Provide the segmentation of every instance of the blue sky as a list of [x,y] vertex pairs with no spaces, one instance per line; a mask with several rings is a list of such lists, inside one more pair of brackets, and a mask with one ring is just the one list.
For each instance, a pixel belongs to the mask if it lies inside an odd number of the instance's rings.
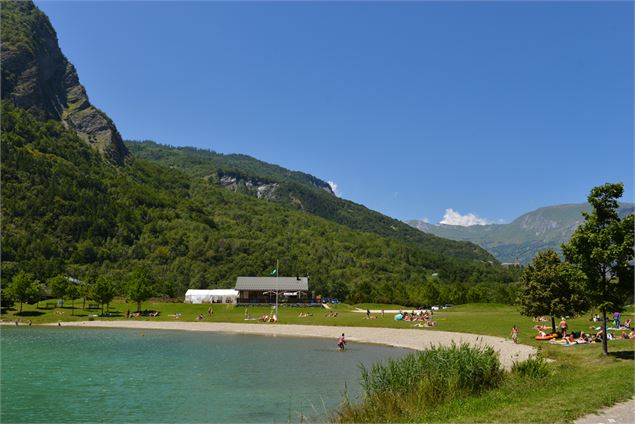
[[545,205],[584,202],[591,186],[622,180],[626,186],[625,201],[633,201],[633,4],[629,2],[535,2],[459,2],[345,3],[323,2],[36,2],[56,28],[62,50],[75,66],[92,102],[111,116],[125,139],[150,139],[166,144],[207,148],[224,153],[242,153],[334,182],[342,196],[399,219],[426,218],[431,222],[477,222],[464,216],[471,214],[490,222],[508,222],[523,213]]

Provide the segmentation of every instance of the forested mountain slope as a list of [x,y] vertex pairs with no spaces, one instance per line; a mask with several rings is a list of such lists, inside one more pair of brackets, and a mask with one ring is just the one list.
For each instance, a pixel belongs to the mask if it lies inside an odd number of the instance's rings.
[[[318,293],[359,301],[425,303],[430,281],[459,284],[458,295],[465,295],[465,284],[511,282],[517,279],[515,272],[485,260],[491,257],[473,245],[423,235],[410,238],[388,237],[369,231],[361,231],[277,202],[263,201],[250,193],[228,190],[212,179],[198,176],[179,167],[130,156],[124,145],[118,146],[116,127],[104,113],[94,108],[85,97],[76,110],[64,95],[84,87],[65,83],[77,80],[59,49],[48,19],[30,3],[2,2],[3,56],[28,65],[3,68],[2,80],[14,85],[2,92],[1,148],[2,226],[1,286],[23,269],[42,281],[60,273],[90,280],[101,274],[112,278],[121,294],[130,271],[144,267],[156,282],[155,293],[170,296],[181,296],[187,288],[232,287],[238,275],[267,275],[279,259],[281,275],[310,275],[310,289]],[[319,180],[298,172],[282,178],[286,170],[269,164],[257,172],[265,178],[280,178],[280,187],[291,181],[303,190],[310,189],[334,199]],[[263,164],[248,157],[232,156],[232,166],[248,167]],[[66,63],[62,85],[56,76],[62,71],[57,65]],[[439,240],[441,244],[427,244],[418,240]],[[98,126],[83,125],[82,116]],[[21,35],[3,39],[6,32]],[[444,254],[444,245],[451,251],[455,256]],[[474,251],[463,256],[461,249]]]
[[273,201],[294,209],[304,211],[325,218],[353,229],[372,233],[413,244],[436,253],[461,258],[485,261],[495,261],[494,257],[475,244],[450,240],[423,233],[398,220],[386,216],[355,203],[335,196],[327,183],[313,176],[266,163],[245,155],[224,155],[212,151],[185,147],[172,147],[158,144],[151,141],[138,142],[126,141],[126,145],[134,157],[150,160],[181,171],[195,178],[263,199]]
[[137,159],[122,167],[113,166],[71,131],[54,121],[40,122],[22,110],[3,101],[2,138],[2,184],[3,190],[2,281],[9,279],[19,270],[27,270],[42,279],[64,272],[79,277],[101,274],[110,275],[115,281],[122,282],[131,270],[140,266],[147,267],[160,283],[160,292],[169,296],[181,295],[187,288],[232,287],[238,275],[264,275],[279,258],[283,275],[310,275],[311,289],[323,293],[358,299],[415,301],[421,285],[435,272],[441,282],[511,282],[516,276],[502,267],[485,262],[452,258],[427,251],[412,244],[354,230],[318,217],[228,190],[154,163]]

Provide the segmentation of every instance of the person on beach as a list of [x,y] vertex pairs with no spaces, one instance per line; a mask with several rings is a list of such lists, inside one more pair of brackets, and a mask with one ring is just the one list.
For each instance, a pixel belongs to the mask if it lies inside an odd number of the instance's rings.
[[343,332],[339,338],[338,337],[337,345],[340,351],[343,351],[345,348],[346,342],[344,333]]
[[511,335],[513,342],[517,344],[518,342],[518,337],[519,331],[516,325],[513,325]]
[[367,318],[368,319],[370,319],[370,311],[368,308],[366,312]]
[[32,326],[32,320],[29,319],[28,322],[28,326]]
[[208,308],[208,316],[211,316],[213,314],[213,310],[211,306]]

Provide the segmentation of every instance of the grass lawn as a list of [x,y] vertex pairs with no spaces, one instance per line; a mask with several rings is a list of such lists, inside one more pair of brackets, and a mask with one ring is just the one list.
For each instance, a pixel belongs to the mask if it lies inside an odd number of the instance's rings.
[[[540,347],[543,357],[553,360],[549,365],[551,376],[535,380],[510,376],[500,387],[476,397],[452,401],[430,410],[415,410],[410,415],[401,417],[396,421],[463,422],[556,422],[567,421],[633,396],[634,390],[634,361],[635,343],[631,340],[609,342],[609,357],[602,356],[600,344],[567,347],[536,341],[533,319],[519,315],[517,307],[492,304],[472,304],[455,306],[435,313],[433,317],[439,324],[435,327],[422,329],[418,331],[454,331],[497,336],[509,338],[512,324],[520,328],[519,342]],[[343,303],[329,306],[339,314],[334,318],[325,316],[329,311],[322,308],[304,308],[280,307],[280,323],[289,324],[405,328],[413,328],[411,322],[395,321],[392,314],[373,314],[374,319],[366,319],[366,314],[353,311],[354,307]],[[23,314],[18,315],[19,305],[2,312],[2,321],[12,321],[19,318],[23,323],[30,318],[34,324],[95,319],[113,321],[125,319],[126,310],[136,311],[136,304],[115,299],[108,309],[110,317],[99,317],[101,310],[83,310],[81,300],[75,300],[73,310],[67,300],[65,308],[47,307],[46,302],[41,302],[39,306],[23,304]],[[196,321],[197,314],[203,314],[205,322],[230,322],[268,325],[257,321],[245,321],[245,308],[219,304],[213,304],[213,316],[207,316],[208,304],[196,305],[155,301],[142,302],[141,310],[161,311],[160,317],[143,317],[130,319],[155,321],[159,320],[174,321],[177,312],[181,314],[179,321]],[[589,331],[591,314],[569,320],[569,329]],[[271,307],[249,307],[249,314],[254,317],[270,313]],[[635,318],[634,308],[630,307],[622,315],[622,321]],[[355,305],[363,309],[383,309],[374,305]],[[300,313],[314,314],[307,317],[299,317]]]

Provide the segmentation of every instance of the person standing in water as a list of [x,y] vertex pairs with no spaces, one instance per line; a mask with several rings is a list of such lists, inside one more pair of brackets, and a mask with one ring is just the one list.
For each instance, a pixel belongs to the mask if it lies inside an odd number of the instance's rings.
[[343,332],[339,338],[338,337],[337,345],[340,351],[343,351],[345,347],[346,344],[345,335]]

